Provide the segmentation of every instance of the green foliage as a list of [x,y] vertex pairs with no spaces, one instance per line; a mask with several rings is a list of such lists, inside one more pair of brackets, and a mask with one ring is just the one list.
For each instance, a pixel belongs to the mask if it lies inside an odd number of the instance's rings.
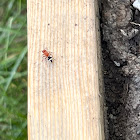
[[1,0],[0,5],[0,140],[26,140],[27,138],[27,34],[26,29],[27,25],[26,10],[26,0]]

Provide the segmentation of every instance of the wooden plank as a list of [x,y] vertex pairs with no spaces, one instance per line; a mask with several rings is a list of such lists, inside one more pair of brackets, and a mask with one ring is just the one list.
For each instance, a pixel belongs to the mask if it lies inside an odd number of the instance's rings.
[[[100,57],[100,45],[98,21],[98,9],[96,0],[28,0],[28,72],[28,139],[31,140],[64,139],[77,140],[104,140],[103,108],[102,83]],[[42,62],[42,50],[46,48],[52,53],[54,60],[53,64],[47,60]]]

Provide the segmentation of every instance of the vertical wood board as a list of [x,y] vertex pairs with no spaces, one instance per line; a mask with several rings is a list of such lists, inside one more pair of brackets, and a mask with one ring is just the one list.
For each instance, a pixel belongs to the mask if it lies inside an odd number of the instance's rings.
[[[93,0],[28,0],[28,72],[28,139],[31,140],[64,139],[69,140],[104,140],[103,108],[102,85],[100,62],[100,45],[98,21],[98,12],[97,1]],[[42,50],[45,49],[52,53],[54,60],[52,63],[42,57]]]

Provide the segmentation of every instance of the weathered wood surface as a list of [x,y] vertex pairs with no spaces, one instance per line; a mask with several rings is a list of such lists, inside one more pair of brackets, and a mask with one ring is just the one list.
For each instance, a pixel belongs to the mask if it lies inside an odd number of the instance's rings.
[[[77,140],[104,140],[103,108],[102,86],[100,62],[100,44],[98,22],[98,11],[97,2],[94,0],[28,0],[28,76],[28,140],[49,140],[54,139]],[[43,60],[42,62],[42,55],[41,51],[46,48],[52,53],[54,59],[53,63]]]

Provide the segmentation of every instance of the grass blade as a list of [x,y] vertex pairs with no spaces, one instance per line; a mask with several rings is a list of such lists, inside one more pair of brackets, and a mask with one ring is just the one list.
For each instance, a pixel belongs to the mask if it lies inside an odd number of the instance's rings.
[[15,74],[22,60],[26,54],[27,52],[27,47],[25,47],[19,56],[12,70],[7,82],[5,88],[5,92],[6,92]]

